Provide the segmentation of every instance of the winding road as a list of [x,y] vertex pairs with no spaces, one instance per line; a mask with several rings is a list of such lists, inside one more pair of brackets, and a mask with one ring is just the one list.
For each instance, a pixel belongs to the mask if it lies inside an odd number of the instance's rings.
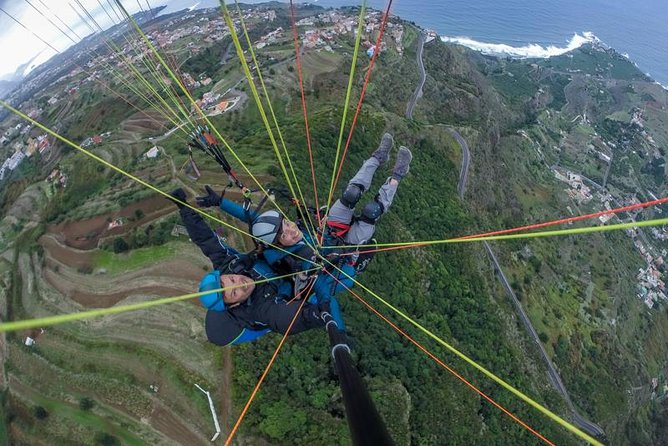
[[422,89],[426,80],[426,72],[424,66],[423,56],[423,52],[426,36],[424,32],[421,32],[418,39],[417,54],[417,58],[418,66],[420,70],[420,81],[417,87],[414,92],[411,96],[407,105],[405,117],[409,119],[412,119],[413,110],[415,106],[417,101],[422,95]]
[[458,195],[460,199],[464,200],[464,195],[468,178],[469,169],[470,163],[470,153],[467,142],[465,140],[456,130],[452,129],[450,131],[455,138],[459,144],[462,150],[462,163],[460,171],[459,180],[457,188]]
[[526,329],[533,339],[540,351],[548,370],[548,376],[554,388],[561,394],[572,413],[574,424],[593,436],[603,436],[604,432],[601,427],[589,421],[581,415],[579,413],[573,403],[561,379],[559,374],[541,342],[535,329],[531,323],[529,318],[509,283],[496,257],[487,241],[483,241],[486,250],[493,263],[499,278],[506,292],[511,298],[516,310]]
[[[555,389],[562,395],[572,414],[573,422],[581,429],[591,435],[601,437],[605,435],[603,429],[599,426],[589,421],[580,414],[572,401],[568,392],[563,383],[557,370],[540,340],[536,331],[518,299],[502,269],[496,256],[487,241],[483,241],[486,250],[493,263],[499,278],[506,292],[511,299],[518,315],[529,334],[540,351],[544,361],[547,367],[549,379]],[[457,191],[460,198],[463,199],[465,191],[470,161],[470,152],[467,143],[457,131],[450,130],[460,145],[463,153],[462,164]]]
[[[562,381],[560,376],[538,336],[536,331],[518,299],[502,269],[496,256],[488,243],[483,241],[485,248],[494,265],[494,267],[503,286],[512,301],[517,313],[526,329],[540,351],[547,368],[549,379],[553,386],[562,396],[572,414],[572,420],[574,424],[591,435],[601,437],[605,435],[603,429],[580,415]],[[457,189],[458,197],[463,200],[468,179],[471,156],[467,142],[456,130],[450,129],[451,133],[461,147],[462,153],[462,162]],[[423,61],[423,49],[426,37],[424,33],[420,33],[417,50],[418,66],[420,70],[420,82],[408,101],[405,118],[412,119],[412,113],[417,101],[421,96],[426,77],[426,73]],[[602,186],[586,178],[597,188]]]

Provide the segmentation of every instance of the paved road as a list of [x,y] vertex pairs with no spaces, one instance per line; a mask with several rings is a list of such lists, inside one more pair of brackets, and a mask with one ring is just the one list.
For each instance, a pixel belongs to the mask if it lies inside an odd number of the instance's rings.
[[417,87],[408,102],[405,117],[412,120],[412,113],[417,101],[422,95],[422,89],[424,85],[426,78],[426,72],[424,67],[423,56],[423,51],[426,35],[422,31],[419,36],[417,50],[417,60],[420,71],[420,75],[421,77]]
[[470,162],[470,153],[467,142],[465,140],[456,130],[450,130],[452,134],[458,142],[462,150],[462,162],[457,189],[460,199],[463,199],[466,188],[468,178]]
[[553,386],[563,397],[572,413],[574,424],[593,436],[603,436],[604,432],[601,427],[589,421],[579,414],[570,397],[561,379],[559,374],[541,342],[535,329],[531,323],[529,318],[515,294],[499,264],[498,260],[488,243],[484,241],[484,246],[493,262],[496,270],[504,288],[510,297],[521,320],[527,331],[531,336],[539,349],[547,366],[549,378]]
[[[526,329],[539,349],[548,370],[548,377],[554,388],[561,394],[568,406],[572,414],[574,424],[591,435],[600,437],[604,436],[604,432],[601,427],[589,421],[579,414],[570,397],[555,367],[538,336],[536,331],[509,283],[496,257],[487,241],[483,242],[489,256],[492,260],[494,267],[503,286],[509,296],[510,296],[517,313]],[[452,130],[453,134],[462,148],[463,156],[458,186],[458,196],[463,199],[467,182],[470,159],[470,154],[467,143],[458,132]]]

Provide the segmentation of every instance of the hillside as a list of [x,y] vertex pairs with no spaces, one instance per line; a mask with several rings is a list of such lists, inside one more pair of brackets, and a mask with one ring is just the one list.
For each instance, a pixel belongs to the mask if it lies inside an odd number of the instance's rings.
[[[348,179],[387,131],[415,154],[410,175],[403,181],[394,204],[377,229],[377,238],[384,242],[436,240],[588,213],[667,196],[665,150],[668,145],[668,93],[613,50],[597,43],[545,61],[491,58],[435,39],[423,45],[426,82],[410,120],[404,114],[420,76],[416,58],[421,30],[394,18],[395,34],[385,35],[386,47],[377,60],[341,176]],[[231,428],[280,338],[271,334],[252,344],[221,349],[205,342],[203,310],[196,301],[4,335],[0,340],[3,361],[0,439],[12,444],[208,444],[212,429],[207,401],[194,384],[211,390],[224,434]],[[663,228],[638,231],[493,242],[491,247],[580,415],[604,429],[609,444],[659,444],[667,435],[668,316],[663,284],[668,236]],[[0,183],[0,314],[3,320],[15,320],[130,303],[191,292],[209,265],[193,244],[174,227],[178,217],[171,202],[52,139],[51,149],[28,159]],[[482,365],[572,422],[572,407],[553,386],[539,349],[520,321],[481,242],[390,251],[377,254],[361,282]],[[349,295],[340,296],[355,359],[397,444],[538,444],[538,440],[445,371]],[[228,181],[215,164],[196,153],[202,176],[197,183],[182,170],[189,156],[182,136],[154,109],[140,112],[86,80],[86,75],[63,65],[57,72],[74,73],[46,83],[19,109],[42,109],[40,120],[80,144],[95,134],[106,135],[90,147],[93,153],[165,191],[184,185],[193,197],[206,183],[221,189]],[[314,330],[288,339],[242,425],[236,444],[351,444],[325,332]],[[271,146],[228,39],[206,43],[194,57],[189,35],[170,47],[175,58],[198,79],[211,78],[211,87],[193,87],[198,99],[209,91],[236,103],[212,121],[263,185],[283,186]],[[303,64],[318,191],[321,202],[329,187],[354,44],[351,34],[340,34],[325,46],[304,49]],[[313,196],[298,80],[290,32],[258,50],[259,64],[305,197]],[[573,435],[505,391],[364,293],[365,299],[483,391],[556,444],[581,444]],[[277,16],[271,22],[249,15],[253,42],[281,27],[290,30],[287,10],[272,4]],[[180,22],[174,17],[146,25],[147,31],[219,18],[218,11],[204,10]],[[463,199],[457,195],[463,152],[452,131],[460,133],[470,147],[471,165]],[[612,223],[661,216],[662,207],[615,216]],[[369,58],[359,55],[352,98],[358,98]],[[229,242],[250,248],[248,241],[225,229]],[[319,8],[300,9],[298,19],[322,13]],[[161,150],[157,159],[143,156],[155,144]],[[14,128],[20,120],[10,115],[1,128]],[[32,348],[22,344],[28,334],[38,341]],[[136,92],[127,91],[124,98],[138,104]],[[372,191],[386,179],[378,172]],[[26,137],[39,137],[35,128]]]

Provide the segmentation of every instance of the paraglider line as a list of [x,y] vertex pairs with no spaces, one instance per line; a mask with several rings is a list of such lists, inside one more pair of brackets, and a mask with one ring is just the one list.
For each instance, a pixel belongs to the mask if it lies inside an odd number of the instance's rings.
[[[342,117],[336,151],[330,184],[327,202],[327,207],[329,207],[332,198],[334,181],[338,165],[340,151],[343,139],[343,135],[345,127],[352,89],[354,76],[359,50],[364,20],[364,15],[366,7],[366,0],[363,0],[360,8],[360,14],[358,19],[357,36],[355,40],[355,45],[353,53],[345,100],[343,110]],[[327,219],[326,215],[322,224],[323,230]]]
[[[379,31],[379,35],[374,48],[374,53],[371,58],[369,66],[367,70],[364,82],[358,102],[356,110],[343,151],[334,182],[332,187],[332,191],[335,190],[339,179],[346,156],[353,134],[355,127],[364,99],[376,58],[380,51],[380,47],[392,4],[393,0],[389,0]],[[331,200],[331,195],[329,199]]]
[[[64,143],[74,148],[113,170],[146,187],[161,195],[171,201],[194,211],[206,218],[208,218],[222,225],[258,241],[262,240],[243,230],[197,208],[176,198],[141,179],[129,173],[83,148],[49,128],[16,109],[4,101],[0,99],[0,105],[6,108],[13,113],[53,136]],[[293,253],[275,244],[269,244],[273,248],[301,260],[311,263],[311,261],[295,253]]]
[[341,269],[330,262],[328,262],[331,266],[364,290],[387,307],[444,347],[451,352],[475,368],[483,374],[546,416],[567,429],[579,437],[597,446],[603,446],[602,443],[553,412],[538,402],[534,400],[466,355],[423,326],[404,312],[397,308]]
[[[122,11],[124,16],[131,22],[146,44],[154,53],[156,57],[174,80],[179,86],[191,103],[196,111],[207,124],[209,128],[213,131],[226,148],[234,157],[258,186],[265,196],[270,197],[269,193],[251,172],[217,129],[211,122],[194,100],[188,91],[177,80],[175,75],[160,55],[154,46],[142,31],[139,26],[125,9],[119,0],[114,0],[118,8]],[[288,217],[285,213],[276,201],[272,201],[275,207],[284,217]]]
[[[217,292],[222,292],[240,287],[246,285],[236,285],[228,287],[178,296],[158,299],[139,303],[85,311],[38,318],[0,323],[0,333],[49,326],[69,322],[88,319],[108,315],[136,311],[167,304],[188,300],[208,293]],[[300,272],[264,279],[253,282],[255,284],[265,283],[294,276]]]
[[[367,302],[350,288],[346,287],[349,293],[352,295],[377,316],[387,323],[396,331],[407,339],[427,355],[439,365],[444,368],[470,388],[522,426],[547,444],[554,446],[554,444],[527,424],[468,381],[462,376],[450,367],[428,350],[376,309]],[[326,272],[331,276],[340,284],[346,286],[330,273]]]
[[[512,238],[531,238],[552,235],[563,235],[592,232],[601,232],[618,229],[626,229],[635,227],[654,226],[662,225],[665,219],[659,219],[585,228],[578,228],[555,231],[548,231],[497,237],[497,235],[573,222],[632,210],[667,203],[668,197],[660,199],[580,216],[572,217],[514,228],[448,239],[432,241],[392,243],[371,245],[359,245],[351,247],[359,248],[375,246],[382,246],[381,248],[356,252],[353,254],[373,253],[394,250],[428,246],[438,244],[462,242],[468,241],[501,240]],[[348,256],[354,253],[342,253],[341,256]],[[346,250],[352,246],[345,246]]]
[[[265,379],[292,328],[304,305],[308,299],[307,298],[303,298],[298,310],[295,313],[288,327],[276,348],[269,362],[265,368],[259,380],[253,390],[246,404],[240,414],[235,424],[229,434],[225,442],[225,446],[229,446],[234,436],[254,399]],[[306,290],[306,295],[310,294],[313,284],[310,287],[303,290],[297,296],[302,295]]]
[[[301,101],[304,118],[307,144],[310,165],[312,177],[315,205],[316,209],[320,209],[316,182],[316,178],[313,158],[311,137],[308,119],[307,106],[306,106],[304,86],[301,58],[301,51],[298,39],[298,33],[295,18],[295,14],[293,0],[290,0],[290,5],[291,21],[295,46],[297,71],[298,75],[301,97]],[[319,211],[316,215],[318,227],[321,227],[321,220]]]
[[[264,96],[267,105],[278,135],[283,151],[296,186],[299,197],[304,204],[306,202],[302,191],[290,156],[279,124],[275,114],[273,106],[265,84],[257,58],[239,5],[238,0],[235,0],[236,9],[246,42],[253,61]],[[317,232],[310,213],[306,212],[305,226],[312,240],[316,240]],[[271,128],[266,122],[267,133],[274,134]],[[262,108],[262,102],[257,102],[258,108]],[[248,82],[254,82],[251,76]],[[294,194],[294,190],[292,190],[293,198],[297,198]],[[278,149],[276,146],[276,154],[279,155]],[[263,109],[260,113],[264,113]]]

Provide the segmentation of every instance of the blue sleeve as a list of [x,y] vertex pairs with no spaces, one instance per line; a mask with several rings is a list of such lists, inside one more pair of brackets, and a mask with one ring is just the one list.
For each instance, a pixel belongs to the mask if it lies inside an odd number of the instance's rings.
[[223,198],[220,204],[220,209],[224,212],[244,222],[248,222],[248,217],[250,217],[251,221],[255,219],[255,213],[251,210],[248,211],[248,216],[243,206],[236,202]]
[[256,330],[252,330],[244,328],[243,331],[228,345],[236,345],[248,342],[254,341],[260,337],[271,331],[270,329]]
[[344,331],[347,330],[341,314],[340,307],[336,298],[332,297],[330,301],[330,312],[340,331]]
[[277,294],[276,299],[288,300],[292,299],[293,295],[293,290],[292,281],[288,280],[281,280],[278,286]]
[[339,280],[337,281],[327,273],[321,272],[316,280],[315,291],[318,301],[326,301],[345,290],[353,288],[354,283],[352,279],[355,275],[355,268],[351,265],[346,264],[340,269],[344,272],[335,271],[331,273]]

